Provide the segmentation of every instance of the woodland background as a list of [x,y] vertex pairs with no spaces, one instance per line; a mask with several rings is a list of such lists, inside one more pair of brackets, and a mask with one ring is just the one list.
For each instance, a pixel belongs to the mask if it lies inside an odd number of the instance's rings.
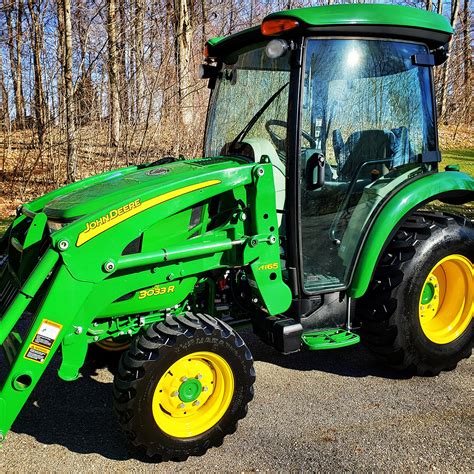
[[[0,224],[20,203],[61,185],[109,169],[156,159],[166,155],[199,156],[202,152],[202,138],[208,98],[207,83],[196,78],[206,40],[214,36],[222,36],[259,23],[269,12],[296,7],[347,2],[331,0],[312,1],[274,0],[0,0]],[[436,11],[448,17],[455,30],[448,61],[436,71],[436,89],[441,128],[441,142],[446,158],[462,164],[465,170],[473,171],[472,42],[472,0],[386,1]]]

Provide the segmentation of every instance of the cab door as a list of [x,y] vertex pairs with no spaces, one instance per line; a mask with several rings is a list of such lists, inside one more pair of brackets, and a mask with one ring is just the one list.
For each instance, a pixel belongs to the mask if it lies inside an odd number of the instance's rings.
[[[355,258],[363,236],[376,212],[390,193],[417,175],[434,169],[437,164],[425,163],[423,158],[437,147],[435,129],[430,68],[414,65],[414,55],[427,53],[427,47],[421,44],[375,39],[307,39],[303,71],[300,125],[299,184],[300,273],[303,289],[306,294],[326,293],[346,288],[349,282]],[[307,182],[317,182],[316,176],[308,176],[308,163],[316,153],[325,158],[325,167],[321,171],[324,184],[316,189],[309,190]]]

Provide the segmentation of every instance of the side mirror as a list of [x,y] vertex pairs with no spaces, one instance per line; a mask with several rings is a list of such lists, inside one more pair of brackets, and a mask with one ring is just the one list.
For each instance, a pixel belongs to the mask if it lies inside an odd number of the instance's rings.
[[432,52],[434,59],[435,66],[438,66],[446,62],[449,57],[449,52],[447,47],[446,45],[436,49]]
[[217,78],[219,72],[219,68],[217,66],[206,64],[201,64],[199,67],[199,78],[202,79],[213,79]]
[[[315,190],[322,187],[325,182],[325,165],[326,163],[324,155],[319,153],[315,153],[307,160],[306,171],[306,184],[307,190]],[[315,171],[316,173],[316,180],[315,177]]]

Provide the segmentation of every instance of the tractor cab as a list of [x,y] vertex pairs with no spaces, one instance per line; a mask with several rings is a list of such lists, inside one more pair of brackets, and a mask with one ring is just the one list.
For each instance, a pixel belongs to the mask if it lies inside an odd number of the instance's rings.
[[358,253],[376,216],[389,196],[421,175],[436,172],[440,156],[437,139],[432,67],[445,60],[444,48],[452,33],[449,23],[440,16],[419,10],[389,6],[339,5],[282,12],[268,16],[259,27],[250,29],[236,35],[209,41],[206,48],[207,61],[202,70],[212,90],[205,137],[205,156],[236,155],[258,163],[264,156],[272,162],[285,278],[296,295],[292,308],[303,320],[311,314],[311,326],[315,323],[315,313],[323,300],[331,299],[339,310],[323,311],[317,318],[316,324],[323,327],[341,323],[346,317],[348,300],[343,295],[351,282]]

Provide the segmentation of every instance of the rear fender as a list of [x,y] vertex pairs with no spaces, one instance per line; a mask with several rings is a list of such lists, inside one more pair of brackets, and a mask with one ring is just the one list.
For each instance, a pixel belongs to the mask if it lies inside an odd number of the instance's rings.
[[383,251],[406,217],[425,204],[437,199],[446,202],[460,204],[474,200],[474,179],[462,172],[446,172],[427,175],[409,184],[401,189],[384,204],[368,231],[359,253],[351,282],[348,289],[348,294],[353,298],[358,298],[364,295],[372,278],[375,269]]

